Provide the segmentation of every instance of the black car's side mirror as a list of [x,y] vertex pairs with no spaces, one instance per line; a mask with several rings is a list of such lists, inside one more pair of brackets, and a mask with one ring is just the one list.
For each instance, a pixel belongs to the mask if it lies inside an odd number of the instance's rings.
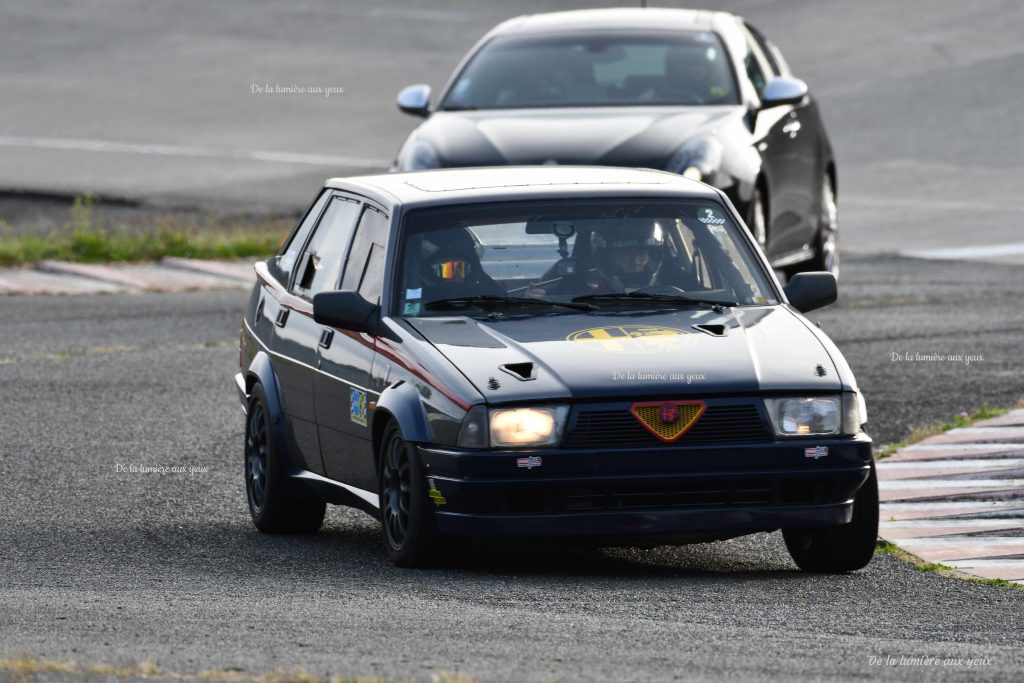
[[789,281],[784,290],[789,303],[800,311],[804,313],[823,307],[835,302],[837,298],[837,282],[834,274],[827,272],[805,272],[794,275]]
[[429,109],[431,90],[430,86],[425,84],[418,84],[406,87],[399,93],[396,99],[396,103],[398,107],[402,112],[416,116],[425,117],[429,114]]
[[765,86],[762,97],[762,108],[769,108],[789,104],[794,105],[800,103],[808,93],[808,87],[805,82],[797,78],[783,77],[777,77],[770,80]]
[[377,335],[379,323],[379,306],[367,301],[359,294],[353,291],[328,291],[315,294],[313,298],[313,316],[315,321],[321,325]]

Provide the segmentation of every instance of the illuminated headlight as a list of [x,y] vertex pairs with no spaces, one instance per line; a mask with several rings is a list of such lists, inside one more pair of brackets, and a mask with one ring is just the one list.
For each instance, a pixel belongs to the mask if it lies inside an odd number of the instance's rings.
[[568,413],[568,406],[554,406],[519,408],[499,408],[489,409],[481,404],[470,409],[463,421],[457,440],[457,446],[465,448],[512,447],[527,447],[557,444],[561,437]]
[[489,416],[490,441],[492,446],[503,447],[517,447],[550,445],[557,444],[560,439],[568,411],[568,406],[555,406],[506,409],[491,409]]
[[724,150],[723,144],[715,138],[707,136],[698,136],[687,141],[677,149],[669,159],[666,165],[665,170],[682,175],[695,180],[707,182],[717,173],[722,163]]
[[838,435],[844,425],[842,417],[843,402],[839,396],[831,397],[779,398],[765,399],[766,407],[776,434],[780,436],[809,436]]

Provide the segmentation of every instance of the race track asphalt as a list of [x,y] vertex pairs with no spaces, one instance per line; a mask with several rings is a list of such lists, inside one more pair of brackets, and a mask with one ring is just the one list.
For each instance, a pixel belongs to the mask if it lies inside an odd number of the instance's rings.
[[[332,507],[323,532],[307,537],[262,537],[249,523],[241,477],[242,415],[234,394],[237,328],[245,293],[223,291],[202,293],[0,298],[0,416],[0,679],[16,677],[2,665],[24,657],[88,666],[152,663],[163,670],[187,675],[216,669],[237,676],[301,670],[322,675],[430,681],[432,673],[459,671],[477,681],[692,680],[802,680],[878,678],[892,680],[1010,680],[1024,676],[1024,591],[973,584],[924,572],[888,555],[878,555],[865,570],[842,576],[814,576],[795,570],[777,533],[680,548],[590,551],[515,544],[480,543],[446,569],[418,571],[395,569],[384,557],[377,523],[362,513]],[[897,440],[909,421],[937,421],[986,401],[1005,405],[1021,393],[1019,269],[874,258],[847,260],[841,304],[811,315],[835,339],[861,380],[877,441]],[[892,363],[892,351],[945,351],[984,356],[973,364]],[[885,666],[887,656],[987,659],[979,666]],[[119,472],[118,464],[208,468],[193,475]],[[113,680],[104,674],[41,673],[30,680]]]

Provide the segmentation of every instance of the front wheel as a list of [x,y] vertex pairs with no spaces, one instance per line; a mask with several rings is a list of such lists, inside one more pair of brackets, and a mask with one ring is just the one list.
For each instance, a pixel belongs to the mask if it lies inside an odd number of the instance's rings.
[[386,551],[389,557],[396,565],[406,567],[421,567],[436,563],[440,554],[440,539],[435,529],[433,513],[422,468],[410,444],[404,441],[399,427],[393,421],[385,429],[378,456],[379,492],[379,506]]
[[852,519],[848,524],[817,529],[798,529],[782,530],[789,553],[799,568],[808,572],[839,573],[861,569],[869,563],[876,547],[879,513],[878,485],[874,463],[872,463],[868,480],[864,483],[854,499]]
[[749,231],[761,250],[767,254],[768,225],[767,210],[762,192],[760,188],[755,188],[750,204]]
[[838,214],[836,198],[831,179],[827,174],[822,178],[821,189],[819,223],[815,249],[815,256],[811,263],[811,270],[832,272],[838,280],[839,275],[838,220]]

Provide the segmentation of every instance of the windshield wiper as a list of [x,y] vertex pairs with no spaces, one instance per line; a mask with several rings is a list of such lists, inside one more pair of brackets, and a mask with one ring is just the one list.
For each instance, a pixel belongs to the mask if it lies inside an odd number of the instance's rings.
[[560,302],[541,298],[519,297],[506,297],[490,295],[473,296],[447,298],[428,302],[423,306],[428,310],[435,310],[459,308],[466,306],[472,306],[484,310],[515,306],[529,306],[562,307],[574,310],[585,311],[592,311],[599,308],[593,304],[582,302]]
[[727,307],[736,306],[737,302],[673,295],[658,294],[642,292],[592,294],[575,297],[571,300],[575,303],[628,303],[645,302],[670,305],[688,306],[705,304],[717,307]]

